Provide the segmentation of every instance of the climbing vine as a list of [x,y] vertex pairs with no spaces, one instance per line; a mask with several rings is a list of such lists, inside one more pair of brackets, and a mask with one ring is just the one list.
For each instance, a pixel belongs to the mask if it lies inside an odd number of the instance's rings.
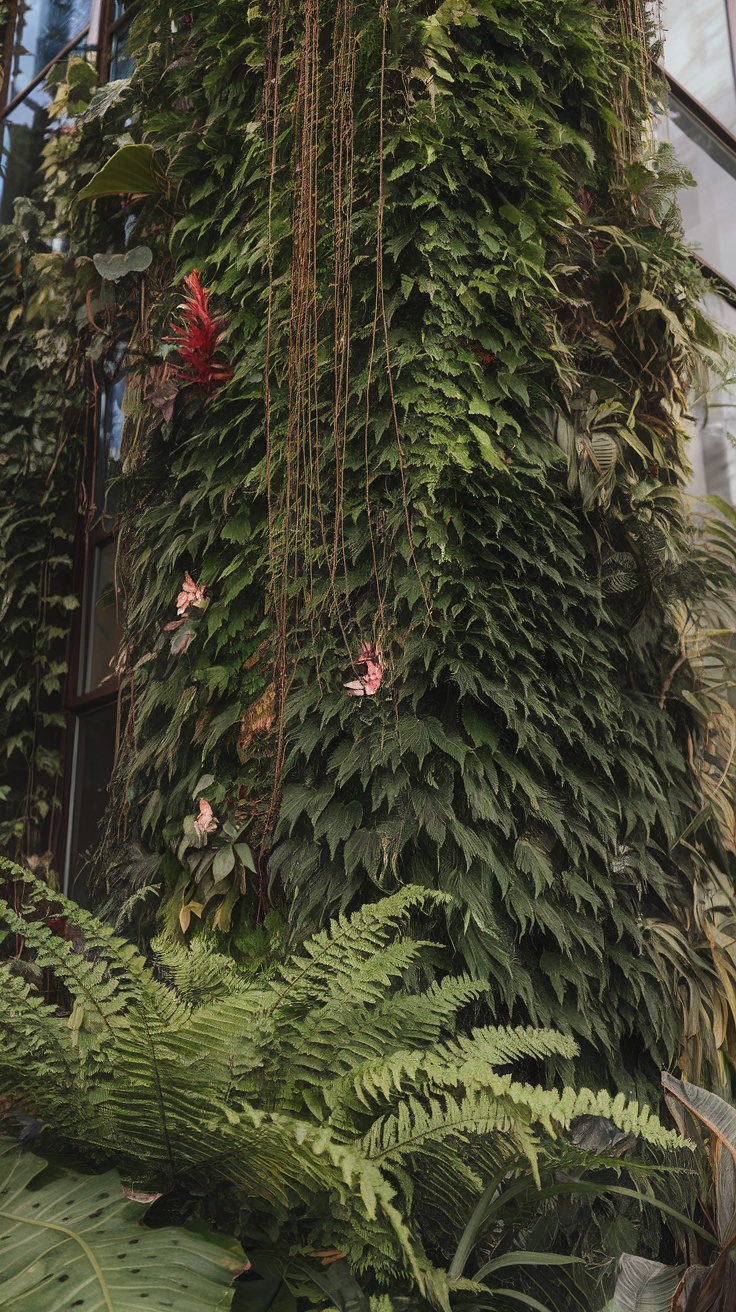
[[71,197],[64,193],[71,147],[65,125],[85,108],[94,85],[94,71],[79,59],[66,79],[59,68],[53,110],[58,129],[45,149],[46,186],[42,195],[17,201],[15,223],[0,229],[3,394],[0,400],[0,585],[2,628],[0,651],[0,726],[5,764],[0,791],[0,845],[12,855],[40,855],[61,799],[61,694],[66,671],[66,650],[70,618],[78,604],[73,581],[74,543],[88,407],[83,358],[87,346],[85,296],[90,284],[87,267],[77,263],[64,236]]

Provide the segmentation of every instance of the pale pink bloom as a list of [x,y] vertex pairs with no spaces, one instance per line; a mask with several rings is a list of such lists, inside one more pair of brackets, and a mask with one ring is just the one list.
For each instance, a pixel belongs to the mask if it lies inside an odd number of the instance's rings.
[[370,643],[362,642],[356,664],[366,664],[366,673],[343,685],[348,695],[358,697],[375,695],[381,684],[383,676],[383,670],[380,650]]
[[212,808],[209,802],[204,798],[200,796],[199,803],[199,814],[194,823],[194,827],[198,835],[203,838],[208,834],[213,832],[217,829],[218,823],[213,814]]
[[144,1204],[148,1204],[152,1203],[162,1196],[159,1192],[140,1192],[123,1186],[123,1193],[126,1198],[134,1202]]
[[177,613],[180,617],[185,617],[190,606],[194,605],[201,608],[205,598],[205,587],[195,583],[188,572],[185,572],[184,580],[181,591],[176,599]]

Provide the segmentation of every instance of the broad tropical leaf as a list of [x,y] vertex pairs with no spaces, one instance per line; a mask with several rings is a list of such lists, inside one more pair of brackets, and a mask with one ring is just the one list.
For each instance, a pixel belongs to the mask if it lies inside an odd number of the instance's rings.
[[608,1312],[671,1312],[673,1298],[683,1273],[683,1268],[674,1268],[630,1254],[624,1254],[620,1262],[615,1294]]
[[140,195],[166,192],[166,180],[157,170],[153,151],[149,145],[134,144],[121,147],[106,163],[103,167],[79,193],[78,199],[94,199],[104,196],[118,194]]
[[714,1192],[714,1222],[721,1245],[730,1245],[736,1234],[736,1108],[714,1093],[675,1078],[663,1071],[662,1081],[670,1108],[681,1132],[686,1137],[691,1135],[695,1125],[702,1125],[709,1135],[709,1154]]
[[232,1304],[230,1286],[247,1262],[237,1241],[173,1228],[150,1229],[140,1224],[149,1206],[126,1199],[116,1171],[94,1176],[65,1169],[49,1170],[47,1162],[8,1138],[0,1140],[0,1309],[7,1312],[63,1312],[74,1307],[84,1312],[140,1312],[142,1298],[149,1312],[175,1307],[177,1312],[221,1312]]

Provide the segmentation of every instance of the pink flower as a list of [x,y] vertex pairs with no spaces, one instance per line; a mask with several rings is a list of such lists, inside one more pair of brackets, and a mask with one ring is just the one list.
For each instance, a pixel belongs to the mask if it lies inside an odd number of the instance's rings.
[[347,682],[343,685],[348,695],[358,697],[375,695],[381,684],[383,676],[383,670],[380,649],[376,648],[374,644],[363,642],[355,665],[365,664],[366,672],[354,680]]
[[212,808],[209,802],[204,798],[200,796],[199,803],[199,814],[194,823],[194,827],[199,837],[203,838],[217,829],[218,823],[213,814]]
[[189,607],[193,605],[202,609],[205,599],[205,587],[195,583],[188,572],[185,572],[184,581],[182,587],[182,591],[178,594],[176,602],[178,615],[183,618],[187,615]]

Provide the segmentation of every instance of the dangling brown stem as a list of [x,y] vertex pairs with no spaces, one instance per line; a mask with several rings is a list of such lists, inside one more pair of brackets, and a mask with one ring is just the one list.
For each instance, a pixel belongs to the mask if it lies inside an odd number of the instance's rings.
[[335,497],[331,575],[334,595],[339,556],[343,563],[346,596],[348,591],[347,563],[345,551],[343,516],[344,481],[344,451],[347,438],[347,399],[349,388],[351,307],[351,257],[355,115],[353,107],[357,42],[353,26],[355,8],[353,0],[338,0],[333,39],[333,230],[334,289],[334,410],[333,421],[335,448]]

